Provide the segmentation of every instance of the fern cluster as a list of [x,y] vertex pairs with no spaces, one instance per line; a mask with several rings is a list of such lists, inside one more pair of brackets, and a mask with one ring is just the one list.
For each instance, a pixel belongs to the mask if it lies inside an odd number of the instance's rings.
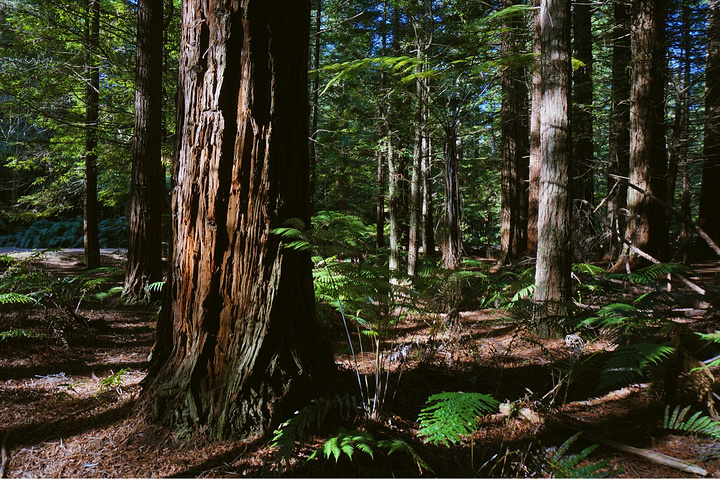
[[569,449],[582,433],[578,433],[567,440],[555,450],[548,450],[541,457],[540,463],[541,474],[548,477],[573,478],[607,477],[616,476],[623,471],[620,469],[615,469],[610,466],[609,459],[604,459],[598,462],[588,462],[587,457],[598,448],[597,444],[592,445],[575,454],[568,454]]
[[682,407],[677,405],[671,412],[669,404],[665,409],[663,423],[663,428],[668,430],[691,434],[699,434],[717,439],[720,439],[720,422],[714,420],[710,417],[705,415],[700,411],[695,413],[688,417],[690,406]]
[[462,441],[464,437],[472,434],[477,431],[479,418],[498,409],[499,402],[491,396],[478,393],[454,392],[442,392],[429,397],[424,408],[419,415],[418,420],[420,425],[418,435],[422,437],[425,442],[431,442],[435,444],[439,442],[445,445]]

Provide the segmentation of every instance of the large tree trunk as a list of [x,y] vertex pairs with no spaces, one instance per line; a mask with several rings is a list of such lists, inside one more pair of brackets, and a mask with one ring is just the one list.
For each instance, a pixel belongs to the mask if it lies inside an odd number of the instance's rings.
[[612,56],[612,109],[610,118],[607,218],[609,233],[605,242],[605,261],[612,261],[618,258],[622,250],[621,238],[625,236],[626,217],[624,213],[627,200],[627,183],[617,181],[617,176],[627,177],[629,173],[630,115],[630,71],[628,67],[631,62],[630,29],[630,19],[629,6],[624,0],[616,0],[613,7],[614,17],[614,26],[612,34],[613,51]]
[[706,75],[705,120],[702,180],[700,199],[699,224],[715,242],[720,242],[720,208],[718,204],[716,188],[720,185],[720,0],[708,0],[708,45]]
[[98,198],[97,194],[99,117],[99,106],[100,70],[97,52],[99,45],[100,21],[100,0],[86,0],[86,18],[85,37],[86,59],[85,72],[86,76],[85,97],[86,116],[85,121],[85,150],[84,154],[85,166],[84,189],[84,249],[86,265],[90,269],[100,267],[100,262],[98,217],[99,213]]
[[[197,0],[183,3],[183,37],[181,49],[181,83],[184,111],[179,157],[174,175],[177,183],[173,195],[173,229],[174,245],[171,280],[172,348],[161,345],[151,367],[154,375],[147,384],[146,397],[156,418],[177,429],[202,430],[219,437],[264,433],[297,408],[298,402],[318,393],[318,384],[326,384],[333,367],[331,355],[321,344],[316,331],[310,257],[306,252],[284,249],[273,229],[294,218],[309,222],[309,192],[307,62],[309,22],[309,0],[228,1],[209,7]],[[169,336],[166,323],[163,335]]]
[[540,131],[540,181],[538,227],[539,231],[535,284],[536,319],[540,320],[539,331],[543,334],[549,334],[550,330],[544,319],[549,315],[563,313],[563,304],[571,300],[571,214],[569,188],[569,173],[571,138],[570,83],[571,75],[570,34],[570,0],[542,0],[541,9],[540,33],[542,42],[541,67],[543,91],[541,109],[543,113]]
[[[528,90],[525,81],[525,69],[516,62],[512,57],[519,54],[520,45],[524,43],[520,32],[524,24],[523,14],[519,13],[511,17],[507,17],[502,29],[503,35],[501,46],[501,55],[508,60],[502,73],[501,145],[502,153],[501,188],[501,262],[516,260],[523,256],[527,251],[528,213],[527,188],[526,184],[528,180],[529,137],[527,105]],[[502,7],[507,8],[519,3],[519,0],[503,0]]]
[[319,70],[320,66],[321,41],[322,23],[322,4],[323,0],[315,0],[314,28],[313,35],[314,36],[312,60],[312,68],[313,72],[312,76],[311,89],[312,97],[311,106],[309,164],[310,162],[310,196],[312,208],[314,211],[317,171],[316,173],[317,159],[318,125],[319,116],[320,86],[320,74]]
[[128,261],[123,294],[126,298],[145,300],[148,294],[147,285],[162,280],[162,215],[165,187],[165,176],[161,161],[162,121],[163,1],[139,0],[138,5],[138,17],[135,102],[135,125],[133,141],[132,178],[129,219]]
[[[592,69],[593,65],[591,4],[585,0],[575,0],[573,4],[574,34],[573,49],[575,58],[583,63],[573,71],[573,147],[571,169],[572,198],[576,202],[574,219],[576,244],[595,234],[593,217],[594,201],[594,166],[593,143],[593,92]],[[584,254],[583,259],[589,256]]]
[[[666,66],[665,51],[665,21],[667,10],[663,0],[634,0],[631,31],[632,65],[630,127],[630,158],[629,181],[647,193],[666,201],[667,154],[665,139],[665,121],[664,74]],[[668,227],[665,209],[661,204],[635,189],[630,188],[627,193],[627,208],[629,212],[629,221],[625,238],[637,248],[660,260],[668,260]],[[633,250],[626,248],[622,259],[632,264],[641,260]],[[623,265],[617,264],[616,270]]]
[[528,201],[527,252],[531,256],[536,254],[538,241],[538,219],[540,176],[540,159],[541,155],[540,144],[540,129],[542,113],[541,109],[542,93],[541,62],[540,54],[542,45],[540,34],[540,8],[541,0],[534,0],[533,33],[532,46],[535,57],[533,64],[531,90],[530,130],[529,168]]
[[443,265],[449,269],[455,269],[459,265],[463,250],[461,223],[459,176],[458,166],[460,153],[459,149],[460,143],[455,125],[446,127],[446,133],[444,153],[445,159],[445,200],[446,234],[443,252]]
[[[434,216],[432,168],[432,142],[428,133],[425,139],[425,148],[426,153],[422,160],[422,221],[423,251],[426,256],[435,256],[436,250]],[[426,110],[426,124],[429,119],[427,109]]]

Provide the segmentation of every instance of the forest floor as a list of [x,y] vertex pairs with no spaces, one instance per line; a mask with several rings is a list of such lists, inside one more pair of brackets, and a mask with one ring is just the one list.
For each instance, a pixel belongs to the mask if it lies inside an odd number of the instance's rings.
[[[579,430],[585,431],[565,454],[577,454],[589,445],[603,443],[582,464],[606,460],[623,477],[691,477],[696,474],[659,465],[642,456],[618,450],[609,440],[654,454],[660,453],[703,467],[708,476],[720,477],[720,445],[714,440],[669,433],[661,428],[664,410],[656,389],[643,383],[612,391],[598,392],[596,367],[584,367],[613,348],[608,339],[598,338],[575,355],[563,339],[541,340],[516,325],[502,320],[508,313],[502,310],[462,311],[459,326],[452,334],[437,328],[427,317],[407,317],[400,325],[393,345],[387,345],[397,361],[391,374],[384,379],[389,391],[383,398],[381,421],[365,421],[364,428],[379,437],[404,439],[432,469],[428,476],[547,476],[558,472],[551,468],[554,451]],[[26,334],[0,339],[0,431],[2,443],[2,468],[8,477],[138,477],[161,476],[191,477],[266,476],[419,476],[418,465],[410,455],[376,453],[374,460],[358,451],[351,461],[319,458],[305,460],[322,442],[320,437],[311,438],[295,454],[288,468],[281,466],[264,439],[229,441],[184,438],[160,426],[146,422],[138,406],[148,355],[153,343],[156,306],[130,306],[115,302],[94,303],[88,300],[63,306],[58,298],[58,308],[0,305],[0,331],[23,330]],[[512,404],[510,416],[497,413],[485,416],[475,436],[452,446],[425,444],[417,437],[417,416],[430,395],[444,391],[484,392]],[[70,279],[83,273],[80,252],[54,252],[34,260],[31,267]],[[355,363],[349,353],[342,326],[326,330],[336,347],[336,361],[352,395]],[[718,318],[709,318],[700,311],[685,311],[679,320],[703,332],[716,330]],[[121,284],[123,257],[118,254],[104,254],[104,264],[116,267],[103,271],[109,283]],[[720,263],[705,264],[697,271],[718,284]],[[359,356],[359,372],[373,371],[374,355]]]

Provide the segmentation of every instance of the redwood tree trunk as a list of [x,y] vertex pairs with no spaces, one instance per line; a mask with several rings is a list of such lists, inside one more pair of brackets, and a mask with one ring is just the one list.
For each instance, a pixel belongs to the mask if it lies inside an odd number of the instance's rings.
[[[528,90],[525,81],[525,69],[512,60],[512,56],[519,54],[519,47],[522,43],[521,30],[524,23],[522,14],[517,14],[512,17],[507,17],[503,29],[503,36],[500,53],[510,62],[503,69],[502,78],[501,140],[502,144],[501,196],[501,242],[502,262],[518,259],[527,252],[527,195],[529,140],[527,105]],[[519,3],[518,0],[503,0],[503,9]]]
[[576,0],[572,3],[574,23],[573,27],[574,39],[573,43],[574,57],[583,63],[573,70],[573,149],[571,167],[571,181],[576,214],[574,218],[576,240],[582,240],[595,234],[593,217],[594,201],[594,166],[593,143],[593,92],[592,69],[593,64],[592,39],[591,4],[585,0]]
[[444,266],[449,269],[454,269],[459,265],[463,247],[461,229],[460,189],[458,165],[459,161],[459,140],[455,126],[448,126],[446,131],[445,146],[445,196],[446,234],[443,255]]
[[[706,75],[704,154],[699,216],[699,224],[715,242],[720,242],[720,207],[718,207],[717,194],[716,190],[720,184],[720,0],[708,0],[708,45]],[[703,244],[702,249],[707,251],[707,246]]]
[[161,161],[162,121],[163,1],[139,0],[138,5],[138,17],[135,100],[135,125],[133,141],[132,178],[129,219],[128,261],[123,296],[140,300],[147,299],[147,285],[162,280],[162,212],[165,188],[165,177]]
[[540,23],[540,10],[541,0],[533,0],[534,11],[532,48],[535,56],[532,73],[530,122],[530,139],[528,201],[527,250],[529,255],[535,255],[537,251],[538,237],[538,219],[540,176],[540,159],[541,155],[540,144],[540,128],[542,113],[541,109],[542,91],[541,64],[540,56],[541,52]]
[[[665,2],[661,0],[633,0],[633,17],[631,29],[632,65],[630,127],[630,158],[629,181],[646,192],[666,201],[667,153],[665,143],[665,121],[664,74],[666,65],[665,54],[665,20],[667,12]],[[666,213],[662,205],[631,187],[627,193],[627,206],[630,218],[626,233],[626,239],[639,249],[661,260],[668,259],[668,229]],[[627,249],[624,256],[631,264],[640,260],[632,249]]]
[[616,0],[613,7],[614,15],[614,26],[612,36],[613,49],[612,56],[612,108],[610,122],[609,149],[607,219],[609,232],[605,245],[605,261],[612,261],[618,258],[622,250],[622,243],[619,239],[625,236],[626,217],[624,213],[627,202],[627,184],[613,176],[627,177],[629,173],[629,154],[630,134],[629,130],[630,114],[630,71],[628,67],[631,61],[630,30],[630,22],[629,5],[621,0]]
[[571,141],[570,104],[571,59],[570,50],[570,0],[542,0],[540,17],[542,87],[543,91],[541,109],[543,113],[540,131],[540,180],[538,226],[539,233],[536,268],[534,300],[537,304],[535,317],[541,320],[539,327],[541,333],[546,334],[550,332],[547,325],[541,321],[548,315],[563,313],[563,303],[569,302],[571,295],[571,214],[569,190],[569,172]]
[[97,174],[98,146],[100,69],[96,54],[99,47],[100,17],[100,0],[86,0],[86,26],[85,37],[86,59],[86,74],[85,103],[86,111],[85,126],[86,130],[84,159],[85,163],[84,194],[84,249],[86,265],[89,269],[98,268],[101,264],[100,259],[98,222],[99,209],[97,191]]
[[273,229],[294,218],[309,222],[309,193],[307,61],[309,22],[309,0],[224,1],[209,7],[198,0],[183,3],[183,38],[181,48],[181,84],[184,109],[181,144],[175,172],[172,273],[171,282],[172,348],[158,347],[161,364],[145,390],[156,418],[176,428],[203,430],[217,437],[242,436],[266,432],[298,407],[298,402],[318,392],[318,384],[325,384],[334,368],[330,353],[321,344],[316,331],[310,257],[306,252],[284,249]]

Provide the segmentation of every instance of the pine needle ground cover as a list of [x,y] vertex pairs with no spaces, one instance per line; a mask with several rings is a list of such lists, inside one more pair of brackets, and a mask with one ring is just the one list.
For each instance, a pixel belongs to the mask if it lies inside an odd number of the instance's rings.
[[[326,321],[323,332],[333,344],[339,369],[336,394],[322,398],[295,417],[293,435],[283,451],[270,437],[241,442],[183,435],[148,423],[137,407],[158,306],[125,305],[109,292],[122,275],[106,269],[102,280],[82,276],[79,256],[55,253],[34,260],[23,273],[35,288],[2,292],[0,348],[0,420],[9,476],[217,476],[398,476],[685,477],[693,474],[655,464],[645,459],[598,444],[598,436],[700,466],[710,475],[720,470],[717,423],[697,405],[673,403],[670,407],[658,374],[676,366],[679,351],[687,351],[696,339],[712,357],[715,317],[691,306],[651,315],[646,303],[633,303],[637,290],[611,298],[627,305],[589,315],[624,327],[597,329],[545,340],[534,334],[521,309],[506,307],[512,300],[522,306],[523,275],[505,273],[503,282],[486,287],[483,299],[467,281],[462,291],[473,291],[473,301],[444,302],[435,312],[398,306],[388,310],[376,299],[372,315],[392,315],[376,330],[360,321],[371,316],[356,303],[347,312],[348,332],[341,321]],[[49,285],[62,285],[55,306],[48,295]],[[338,309],[328,305],[320,313],[339,320]],[[711,282],[718,277],[712,268],[697,271]],[[448,322],[447,309],[456,309],[455,323]],[[376,381],[379,359],[383,360],[381,380]],[[633,351],[642,353],[625,362],[623,357]],[[683,342],[673,341],[682,329]],[[640,322],[645,328],[623,326]],[[712,335],[708,341],[694,332]],[[587,290],[584,301],[594,300]],[[717,377],[717,367],[708,372]]]

